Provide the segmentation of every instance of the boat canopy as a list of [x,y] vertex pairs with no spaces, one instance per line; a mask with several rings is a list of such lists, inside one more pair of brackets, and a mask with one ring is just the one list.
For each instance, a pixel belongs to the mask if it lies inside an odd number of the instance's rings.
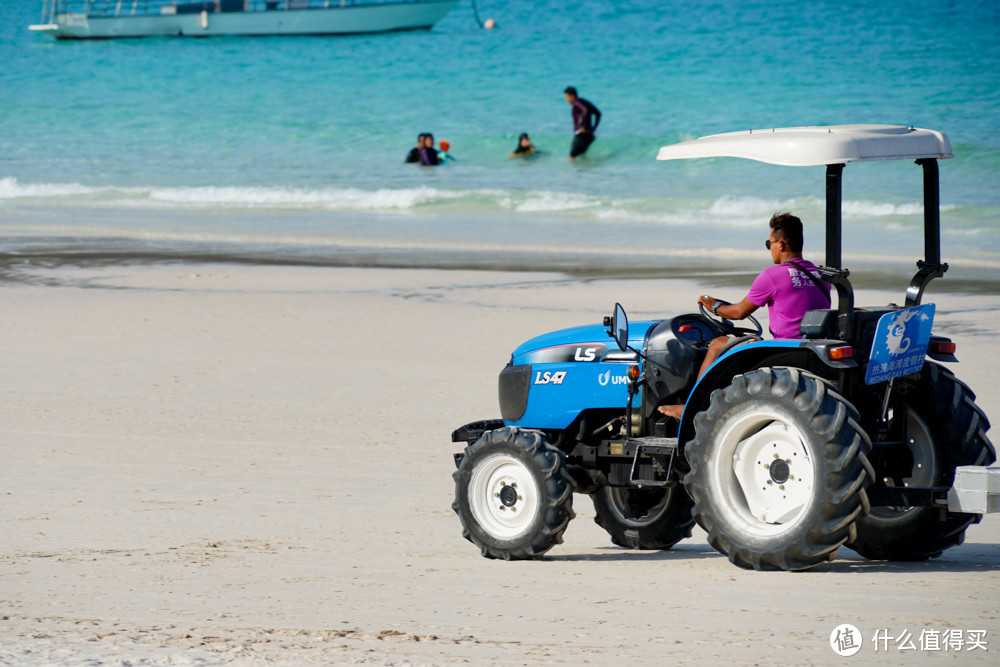
[[938,131],[895,125],[858,124],[848,125],[800,127],[745,131],[705,136],[698,139],[661,147],[657,156],[658,160],[717,157],[745,158],[782,166],[813,166],[843,164],[855,162],[903,159],[945,159],[953,157],[948,137]]

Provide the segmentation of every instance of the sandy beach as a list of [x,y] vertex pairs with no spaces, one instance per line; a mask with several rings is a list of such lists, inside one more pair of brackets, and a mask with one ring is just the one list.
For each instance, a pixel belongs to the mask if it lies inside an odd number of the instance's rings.
[[[594,521],[590,499],[577,494],[566,540],[538,562],[487,561],[465,540],[453,510],[453,429],[469,421],[497,416],[496,377],[516,345],[533,335],[599,320],[620,300],[635,320],[691,311],[697,295],[706,291],[734,300],[741,290],[679,280],[577,280],[559,274],[175,264],[20,270],[0,287],[4,310],[0,436],[0,665],[281,664],[665,665],[845,664],[830,648],[830,633],[842,622],[858,626],[866,640],[856,664],[996,664],[1000,640],[1000,515],[990,515],[969,529],[965,544],[923,564],[870,562],[843,548],[837,561],[802,574],[741,571],[708,546],[701,530],[668,552],[629,551],[615,547]],[[960,362],[953,370],[977,392],[979,404],[994,421],[1000,419],[1000,364],[992,343],[1000,324],[1000,295],[935,294],[933,284],[925,300],[938,302],[936,329],[955,337]],[[985,648],[970,641],[933,651],[918,640],[948,631],[985,638]],[[903,278],[896,293],[860,292],[860,306],[903,301]],[[869,640],[881,629],[890,638],[877,652]]]

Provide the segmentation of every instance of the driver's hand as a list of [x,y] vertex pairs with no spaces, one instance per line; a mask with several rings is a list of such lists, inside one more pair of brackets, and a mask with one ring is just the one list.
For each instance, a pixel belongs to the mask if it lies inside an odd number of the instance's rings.
[[711,311],[712,307],[716,300],[708,295],[703,295],[698,298],[698,303],[704,306],[707,310]]

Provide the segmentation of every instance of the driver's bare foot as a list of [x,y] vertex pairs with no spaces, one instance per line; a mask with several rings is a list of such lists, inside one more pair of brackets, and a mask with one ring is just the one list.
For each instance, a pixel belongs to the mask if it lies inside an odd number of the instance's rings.
[[680,420],[682,416],[684,408],[684,405],[662,405],[657,408],[659,412],[667,416]]

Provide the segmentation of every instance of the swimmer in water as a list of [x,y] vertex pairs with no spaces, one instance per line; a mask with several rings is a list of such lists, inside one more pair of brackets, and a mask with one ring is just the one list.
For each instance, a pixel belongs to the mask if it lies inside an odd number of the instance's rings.
[[424,144],[419,153],[419,163],[423,166],[438,166],[442,161],[437,150],[434,147],[434,136],[430,133],[425,133],[424,138]]
[[420,159],[420,151],[424,144],[426,133],[421,133],[418,135],[417,146],[410,150],[405,159],[405,163],[419,163]]
[[536,149],[533,145],[528,134],[523,132],[520,136],[518,145],[512,153],[508,156],[509,158],[520,157],[526,157],[535,153]]
[[440,164],[447,164],[445,163],[456,161],[454,157],[449,154],[450,144],[448,141],[443,140],[439,143],[440,149],[438,153]]

